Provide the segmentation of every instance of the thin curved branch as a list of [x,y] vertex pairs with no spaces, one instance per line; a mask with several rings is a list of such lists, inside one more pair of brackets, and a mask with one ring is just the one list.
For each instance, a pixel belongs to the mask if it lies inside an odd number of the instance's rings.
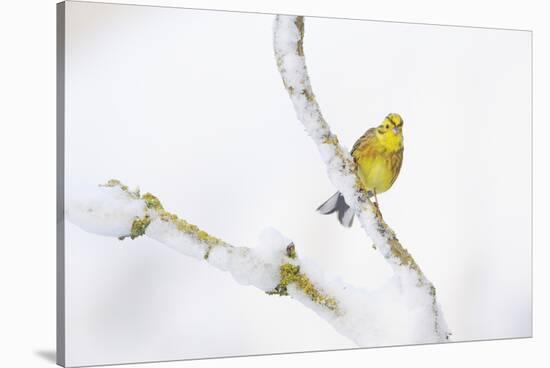
[[231,274],[236,281],[244,285],[252,285],[270,295],[288,295],[315,312],[333,326],[336,331],[349,338],[359,346],[377,346],[436,342],[445,341],[449,334],[435,297],[435,289],[406,250],[402,247],[394,233],[383,220],[375,215],[372,203],[358,188],[354,162],[348,152],[344,151],[322,116],[309,82],[303,52],[303,18],[276,16],[274,31],[274,46],[278,66],[299,118],[316,144],[327,167],[330,179],[356,213],[362,225],[394,270],[394,277],[378,290],[372,291],[353,287],[339,280],[327,277],[313,264],[298,257],[293,242],[275,232],[264,238],[256,248],[250,248],[233,246],[165,210],[158,199],[149,193],[143,195],[114,180],[71,199],[66,210],[68,219],[88,232],[122,239],[148,236],[184,254],[202,261]]
[[303,42],[304,34],[304,18],[300,16],[285,16],[277,15],[274,22],[274,50],[277,64],[285,87],[291,99],[297,116],[320,151],[323,160],[327,166],[328,176],[333,184],[343,195],[347,203],[355,212],[366,233],[374,242],[377,248],[388,262],[392,268],[397,278],[413,280],[415,287],[421,289],[431,297],[433,306],[431,319],[435,336],[441,341],[446,341],[450,335],[436,299],[436,293],[435,288],[425,276],[418,265],[408,251],[401,245],[395,233],[376,212],[372,203],[360,187],[354,162],[350,154],[342,148],[336,135],[332,133],[329,126],[323,117],[312,89],[305,61]]

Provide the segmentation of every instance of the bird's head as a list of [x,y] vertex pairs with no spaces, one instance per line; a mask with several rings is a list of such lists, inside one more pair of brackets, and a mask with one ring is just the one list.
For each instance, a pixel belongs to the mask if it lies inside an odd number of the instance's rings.
[[403,120],[399,114],[393,113],[389,113],[382,122],[376,129],[376,134],[378,138],[383,146],[390,150],[397,150],[403,148],[403,136],[402,132],[403,124]]

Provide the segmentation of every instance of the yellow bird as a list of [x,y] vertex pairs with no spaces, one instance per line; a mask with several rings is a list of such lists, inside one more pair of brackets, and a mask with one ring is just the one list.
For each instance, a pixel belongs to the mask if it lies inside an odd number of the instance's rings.
[[[357,166],[358,173],[363,189],[369,197],[374,196],[378,204],[376,195],[385,192],[392,186],[400,172],[403,156],[403,136],[402,131],[403,121],[400,115],[395,113],[389,113],[378,127],[369,129],[357,140],[352,149],[351,154]],[[339,221],[343,226],[351,227],[355,213],[346,203],[341,193],[337,192],[316,209],[324,215],[337,212]]]

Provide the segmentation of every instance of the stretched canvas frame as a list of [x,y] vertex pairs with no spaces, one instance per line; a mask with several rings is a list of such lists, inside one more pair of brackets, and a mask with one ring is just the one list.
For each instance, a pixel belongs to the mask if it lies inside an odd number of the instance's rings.
[[[278,117],[290,126],[300,121],[321,154],[321,161],[307,160],[307,165],[315,165],[327,172],[330,180],[320,184],[319,174],[311,171],[311,175],[303,175],[298,181],[306,181],[314,177],[309,184],[302,187],[302,192],[297,196],[293,193],[293,199],[273,212],[279,215],[265,218],[274,218],[292,231],[299,239],[306,239],[317,227],[304,226],[306,228],[305,235],[280,219],[285,211],[299,211],[293,204],[299,203],[295,199],[303,197],[309,200],[306,194],[308,185],[312,192],[318,191],[317,185],[326,185],[322,188],[333,188],[343,193],[346,203],[352,207],[361,226],[370,240],[365,240],[372,243],[373,253],[380,252],[382,263],[378,266],[382,275],[372,291],[365,290],[364,285],[357,285],[357,278],[352,284],[326,274],[317,263],[315,250],[299,242],[291,234],[288,238],[275,230],[264,231],[257,247],[241,247],[241,244],[231,245],[223,234],[210,231],[207,227],[193,225],[196,221],[182,218],[180,211],[187,211],[178,205],[177,207],[165,202],[164,198],[149,193],[143,193],[134,187],[129,187],[116,177],[101,177],[100,186],[90,186],[83,178],[81,171],[75,171],[75,167],[83,164],[77,163],[75,166],[71,161],[73,157],[83,157],[83,153],[75,149],[77,145],[89,150],[91,146],[86,146],[86,141],[76,133],[76,129],[83,129],[82,121],[78,121],[87,114],[82,114],[78,108],[83,106],[74,102],[83,96],[77,86],[89,87],[79,79],[80,68],[87,63],[86,55],[87,42],[98,42],[101,45],[101,37],[95,34],[76,43],[70,38],[76,23],[70,23],[71,16],[75,16],[78,7],[88,8],[79,10],[85,13],[95,7],[102,7],[102,11],[109,7],[116,7],[119,14],[137,7],[117,4],[95,4],[75,1],[64,2],[57,5],[58,12],[58,107],[57,139],[58,156],[57,217],[58,234],[57,253],[58,254],[58,364],[72,366],[132,362],[128,352],[133,348],[127,346],[125,354],[119,354],[123,349],[123,343],[119,348],[95,360],[91,358],[94,347],[90,345],[86,347],[90,349],[78,348],[71,359],[66,359],[69,353],[65,348],[70,345],[67,336],[78,336],[80,340],[72,346],[81,344],[86,341],[86,333],[82,332],[82,326],[92,326],[87,318],[95,318],[101,322],[95,326],[102,326],[92,334],[95,340],[103,333],[108,333],[114,321],[108,315],[113,309],[109,309],[110,303],[103,303],[102,311],[107,314],[99,317],[93,309],[87,310],[84,317],[74,318],[75,310],[82,306],[75,301],[75,285],[71,284],[71,277],[90,280],[93,273],[76,276],[74,262],[86,262],[91,259],[90,264],[98,265],[100,253],[84,253],[86,250],[79,250],[81,253],[72,253],[74,250],[67,247],[83,244],[72,239],[82,239],[73,235],[85,236],[80,231],[96,234],[97,238],[87,238],[87,240],[98,244],[101,251],[112,256],[122,257],[119,260],[124,262],[125,257],[132,257],[125,252],[124,256],[108,253],[107,248],[102,246],[102,239],[122,238],[116,241],[126,245],[136,238],[139,247],[150,248],[151,244],[158,244],[157,241],[177,250],[177,251],[226,272],[215,277],[227,278],[230,273],[237,282],[245,285],[251,285],[270,297],[273,303],[279,303],[281,299],[275,299],[277,296],[289,296],[301,303],[301,308],[313,310],[315,320],[325,328],[334,328],[338,333],[350,339],[352,345],[340,342],[334,343],[337,340],[327,339],[327,341],[316,346],[310,343],[303,345],[302,349],[284,347],[293,345],[289,342],[288,345],[281,343],[281,350],[268,350],[264,347],[254,348],[250,342],[242,343],[247,348],[231,347],[229,350],[222,346],[213,349],[212,355],[197,352],[202,350],[186,353],[186,346],[184,342],[181,348],[181,356],[178,356],[176,347],[168,352],[152,351],[145,357],[136,353],[136,361],[191,359],[211,356],[234,356],[234,355],[266,354],[292,351],[315,351],[316,350],[351,348],[353,345],[360,347],[431,343],[477,339],[528,337],[531,336],[531,189],[532,158],[531,157],[532,127],[531,118],[531,34],[526,31],[515,31],[515,30],[485,30],[487,33],[477,35],[486,38],[488,46],[493,44],[510,44],[521,46],[519,51],[512,50],[509,56],[521,55],[505,65],[505,59],[500,59],[504,71],[517,74],[514,78],[506,79],[501,87],[493,84],[500,80],[498,75],[492,80],[480,71],[478,76],[479,84],[463,85],[456,80],[455,95],[450,95],[448,89],[442,92],[433,92],[435,103],[432,111],[424,109],[422,114],[410,107],[409,114],[403,114],[408,122],[407,116],[421,116],[432,123],[429,130],[419,124],[411,124],[411,131],[424,129],[424,137],[406,141],[407,151],[410,146],[413,154],[416,152],[417,157],[430,158],[439,165],[442,163],[436,159],[439,156],[447,159],[462,155],[467,158],[458,158],[454,161],[458,168],[467,169],[474,167],[472,171],[478,174],[472,177],[488,179],[457,186],[457,192],[468,193],[475,199],[465,205],[454,203],[458,221],[464,216],[475,216],[476,212],[494,214],[493,221],[487,220],[492,225],[487,228],[494,230],[494,224],[507,223],[517,226],[507,231],[506,238],[501,236],[497,231],[490,232],[478,228],[465,230],[468,234],[453,234],[462,241],[479,241],[479,244],[487,245],[488,252],[498,249],[502,254],[508,254],[508,259],[499,254],[471,253],[471,257],[486,257],[477,259],[494,260],[495,264],[483,263],[483,266],[472,267],[477,273],[488,279],[486,286],[490,289],[498,286],[494,282],[498,280],[486,275],[485,271],[478,270],[488,268],[499,275],[510,275],[501,269],[503,261],[507,270],[514,269],[509,279],[502,280],[511,284],[519,294],[503,297],[499,292],[492,295],[491,290],[483,290],[495,298],[501,298],[507,302],[503,304],[511,310],[498,314],[499,317],[510,316],[516,322],[496,328],[491,324],[504,323],[503,319],[496,319],[487,323],[483,332],[476,335],[473,332],[468,338],[461,338],[458,333],[458,340],[450,331],[455,331],[456,327],[448,327],[444,312],[449,306],[441,307],[439,287],[425,276],[433,273],[418,265],[426,263],[426,255],[440,254],[433,244],[446,241],[453,242],[444,237],[439,237],[437,242],[425,238],[426,243],[433,245],[425,249],[415,249],[424,254],[424,262],[417,262],[412,254],[415,252],[412,246],[407,247],[409,251],[402,244],[408,243],[400,236],[398,240],[396,233],[386,223],[387,216],[396,211],[409,211],[402,207],[421,203],[430,208],[430,203],[441,199],[444,192],[433,194],[434,189],[421,194],[427,198],[421,202],[410,200],[407,205],[403,204],[405,196],[397,198],[402,202],[391,202],[391,197],[388,200],[389,205],[384,205],[385,196],[381,196],[381,208],[375,207],[369,195],[357,187],[356,164],[334,132],[339,132],[338,123],[331,123],[330,127],[323,117],[316,96],[328,105],[329,114],[334,114],[335,108],[328,100],[331,97],[330,88],[322,85],[323,80],[319,77],[325,75],[328,80],[332,74],[346,75],[341,65],[330,64],[326,69],[316,69],[309,62],[306,70],[305,61],[309,54],[307,35],[304,42],[304,35],[308,32],[308,19],[321,28],[324,19],[284,15],[242,14],[191,9],[163,9],[154,7],[146,10],[164,14],[159,19],[165,20],[172,26],[178,23],[173,21],[169,12],[180,12],[192,18],[194,13],[207,18],[212,12],[212,24],[215,24],[216,17],[263,17],[263,19],[271,18],[267,27],[273,37],[269,46],[272,52],[269,56],[273,63],[272,71],[284,82],[273,86],[290,97],[291,104],[284,105],[277,103],[276,109],[289,109]],[[474,123],[464,122],[466,131],[462,138],[467,138],[467,143],[460,146],[466,149],[468,153],[453,151],[451,155],[440,148],[451,146],[452,134],[442,133],[447,121],[454,121],[457,117],[433,112],[438,111],[436,105],[445,99],[473,101],[463,96],[463,94],[475,94],[476,91],[494,91],[494,95],[480,95],[476,102],[484,98],[489,100],[487,110],[481,110],[485,118]],[[374,61],[377,68],[383,67],[386,63],[392,66],[387,69],[397,74],[401,72],[405,82],[401,85],[398,77],[383,87],[396,91],[394,97],[380,92],[381,95],[391,99],[391,107],[405,104],[399,97],[399,89],[411,88],[409,79],[413,81],[415,73],[422,73],[423,65],[417,65],[407,72],[399,62],[399,51],[396,54],[381,53],[377,59],[384,62]],[[425,227],[425,223],[438,223],[433,215],[423,211],[421,208],[408,214],[411,220],[397,219],[402,228],[407,222],[420,221],[422,229],[437,236],[444,234],[448,227],[434,226],[435,228]],[[210,157],[203,151],[173,151],[178,145],[173,143],[169,144],[170,150],[166,152],[171,157],[179,155],[201,158],[201,154]],[[369,127],[375,126],[378,122],[370,122],[351,131],[343,133],[349,146],[354,142],[349,140],[350,136],[356,138]],[[402,24],[330,19],[325,19],[333,28],[336,22],[354,22],[356,24],[393,26],[400,27]],[[158,130],[166,135],[156,144],[162,144],[162,139],[170,141],[170,134],[183,133],[193,135],[194,123],[186,123],[184,129],[170,133],[166,130]],[[433,139],[426,136],[432,134],[435,140],[447,139],[446,145],[439,145],[433,141],[433,153],[430,149],[424,151],[409,142],[421,142],[423,147]],[[460,45],[460,37],[452,32],[483,32],[481,29],[454,27],[445,31],[453,34],[451,38]],[[483,69],[483,61],[466,59],[469,51],[475,56],[472,50],[464,51],[465,59],[463,61],[472,65],[473,74],[478,73],[476,65],[488,74],[490,69]],[[411,162],[424,169],[418,170],[429,178],[432,178],[428,160],[413,160]],[[349,108],[348,105],[357,102],[357,94],[366,93],[364,85],[355,85],[356,91],[345,98],[352,102],[341,107]],[[505,151],[502,143],[511,140],[518,147],[516,155],[510,155]],[[139,28],[140,21],[149,22],[151,19],[140,18],[144,12],[140,16],[132,15],[127,25]],[[109,175],[111,168],[106,161],[92,159],[93,167],[105,167],[105,175]],[[186,170],[196,170],[195,173],[208,178],[208,174],[190,163],[195,160],[186,160]],[[163,65],[158,63],[158,60],[148,60],[151,69],[144,71],[144,74],[156,71]],[[223,71],[216,70],[218,74],[214,81],[223,84],[227,80],[232,81]],[[452,259],[444,258],[443,266],[430,262],[432,269],[451,267]],[[262,173],[263,162],[251,157],[252,168]],[[508,168],[505,161],[512,160],[514,169],[512,173],[507,176],[502,174],[504,168]],[[200,131],[193,140],[200,140],[200,137],[214,138],[216,133]],[[223,205],[204,203],[204,206],[211,206],[210,212],[220,211],[225,214]],[[235,105],[225,106],[229,111],[228,119],[234,125],[240,120],[230,113],[235,113],[230,107]],[[489,114],[498,110],[504,110],[503,117],[493,121]],[[502,179],[507,178],[517,184],[514,187],[522,188],[511,197],[512,186]],[[353,264],[351,254],[358,251],[342,250],[343,257]],[[480,315],[488,316],[488,310],[493,306],[480,304]],[[486,144],[495,144],[495,155],[487,156]],[[252,139],[265,139],[261,131],[250,131],[250,124],[245,134],[255,133],[257,138]],[[116,89],[126,86],[113,79],[112,84],[105,87]],[[283,190],[279,194],[263,193],[268,195],[266,202],[271,198],[283,198]],[[488,160],[487,165],[475,166],[478,161],[474,160],[478,153],[481,160]],[[279,158],[279,154],[268,157],[266,160],[271,166]],[[471,105],[463,105],[464,116],[471,116]],[[334,232],[323,235],[333,237],[335,234],[346,236],[339,227]],[[235,172],[243,174],[248,181],[250,178],[241,167],[235,166]],[[513,85],[515,93],[501,95],[502,90],[512,89],[510,83],[518,83]],[[521,245],[517,249],[512,247],[512,239],[521,239]],[[313,146],[305,146],[298,153],[315,151]],[[262,125],[262,129],[274,128],[276,121],[270,120],[270,124]],[[142,261],[152,254],[144,253],[133,261]],[[135,294],[129,295],[123,304],[128,302],[132,297],[145,295],[137,291]],[[110,140],[104,147],[101,147],[102,142],[97,142],[96,148],[103,148],[108,152]],[[235,94],[241,93],[250,99],[248,92],[239,90],[235,85]],[[127,177],[135,177],[121,166],[118,167]],[[315,87],[317,82],[325,90],[319,95]],[[183,186],[185,191],[197,196],[200,192],[192,192],[192,188]],[[207,185],[212,181],[204,179],[207,195],[212,187]],[[309,71],[314,70],[315,81],[310,83]],[[486,193],[483,197],[476,194],[479,186]],[[144,280],[129,287],[141,289]],[[142,105],[136,105],[137,114],[149,112],[140,109]],[[482,175],[483,169],[496,171],[486,176]],[[146,88],[147,84],[129,86],[128,88]],[[223,301],[231,305],[224,297],[218,300],[222,305],[217,305],[223,309]],[[143,166],[149,169],[154,168],[151,162],[145,162]],[[221,158],[212,158],[208,163],[212,166]],[[83,56],[77,54],[74,46],[79,45]],[[257,145],[257,154],[267,154],[262,152],[262,145]],[[488,244],[479,239],[494,239],[494,243]],[[453,72],[452,70],[433,70],[433,73]],[[522,301],[516,305],[508,301],[515,298]],[[453,317],[467,325],[474,322]],[[97,102],[97,94],[91,94],[91,102]],[[120,118],[125,114],[118,115],[118,124],[127,124]],[[381,50],[385,50],[383,41],[376,44]],[[212,83],[208,88],[216,89],[222,86]],[[423,88],[412,89],[420,93],[428,93]],[[243,54],[231,55],[231,49],[226,50],[233,59]],[[246,139],[237,145],[240,149],[246,145]],[[297,171],[289,171],[289,177],[296,177]],[[103,75],[101,71],[97,70],[100,78],[114,77]],[[168,193],[169,198],[177,198],[177,193]],[[183,91],[188,84],[182,84],[177,88]],[[279,146],[282,152],[288,147],[281,143]],[[302,248],[312,260],[302,256]],[[194,55],[199,63],[207,60],[201,60],[200,55]],[[201,74],[201,77],[208,81],[209,74]],[[108,126],[117,123],[117,119],[110,120]],[[462,267],[471,267],[472,263],[465,262]],[[442,128],[434,128],[436,122],[442,124]],[[277,137],[288,137],[289,131]],[[88,354],[83,360],[77,354]],[[476,104],[478,108],[485,108],[483,103]],[[124,135],[114,136],[119,140],[126,137]],[[134,65],[131,58],[127,60],[128,65]],[[100,103],[96,105],[100,111],[104,107]],[[455,255],[453,248],[444,248]],[[160,313],[166,313],[167,309],[159,308]],[[510,101],[515,103],[503,105],[503,101]],[[506,118],[507,116],[519,117],[517,120]],[[218,65],[228,60],[218,59]],[[131,266],[138,272],[142,269],[136,266]],[[143,316],[150,316],[148,311],[143,311]],[[117,269],[117,265],[111,267],[109,272]],[[231,181],[225,181],[224,187],[231,184]],[[247,85],[255,85],[247,78]],[[410,25],[410,30],[421,25]],[[201,176],[192,176],[200,182]],[[65,224],[67,215],[71,224]],[[78,332],[74,332],[72,326],[77,326]],[[134,342],[136,347],[141,346],[139,341]],[[505,51],[495,48],[494,53]],[[343,83],[354,86],[349,80]],[[391,38],[390,33],[380,33]],[[226,71],[228,75],[234,72],[230,69]],[[104,295],[96,290],[94,295]],[[190,292],[194,288],[186,289],[183,292]],[[112,17],[116,25],[117,15]],[[293,134],[305,134],[297,130]],[[322,226],[328,226],[329,222],[323,222]],[[326,265],[327,260],[320,261],[321,264]],[[411,216],[413,213],[419,213],[418,217]],[[313,59],[323,60],[319,55]],[[200,43],[191,43],[197,48]],[[228,47],[222,44],[213,47]],[[210,98],[210,95],[202,95],[203,98]],[[264,101],[256,101],[255,104],[262,104]],[[296,182],[296,179],[288,179],[289,182]],[[511,202],[502,202],[505,197]],[[233,216],[236,222],[240,215]],[[239,182],[239,176],[235,176],[235,181]],[[277,182],[279,187],[285,180]],[[303,166],[299,166],[302,171],[307,169]],[[490,51],[484,57],[491,57]],[[176,113],[187,116],[179,110]],[[431,192],[436,199],[430,199]],[[248,215],[242,215],[242,222]],[[170,295],[164,293],[161,299]],[[197,100],[186,102],[190,105]],[[103,279],[102,286],[108,285]],[[438,37],[430,39],[434,43]],[[472,88],[464,93],[464,88]],[[225,130],[222,134],[232,134]],[[427,186],[431,188],[434,184],[432,182]],[[203,214],[199,218],[209,218]],[[328,221],[328,217],[318,221]],[[172,264],[170,272],[175,272]],[[407,182],[414,183],[411,177]],[[211,310],[205,313],[212,316]],[[382,105],[385,103],[372,99]],[[207,138],[202,145],[208,144]],[[71,13],[68,9],[73,9],[75,13]],[[345,114],[341,118],[350,118]],[[188,116],[200,118],[200,115]],[[95,153],[88,151],[91,157]],[[407,156],[405,156],[405,165],[407,165]],[[317,216],[312,210],[311,216]],[[411,235],[413,239],[422,239]],[[417,60],[424,60],[419,55]],[[260,196],[255,201],[262,201]],[[201,272],[208,272],[205,267]],[[69,93],[77,91],[74,96]],[[95,62],[92,56],[90,63]],[[205,121],[214,124],[216,121]],[[110,289],[111,293],[118,288]],[[382,217],[381,209],[386,217]],[[279,340],[282,332],[278,332]],[[133,128],[128,124],[128,130]],[[140,139],[137,135],[131,137]],[[284,173],[284,167],[279,168]],[[199,208],[197,204],[190,205]],[[468,259],[468,254],[462,260]],[[147,265],[148,271],[152,265]],[[133,169],[140,165],[131,166]],[[139,41],[135,46],[139,48]],[[467,82],[474,83],[474,79]],[[368,111],[369,103],[365,107]],[[86,271],[93,272],[93,268]],[[138,313],[134,317],[139,319]],[[223,161],[226,166],[229,162]],[[338,226],[335,220],[334,227]],[[350,69],[356,71],[351,65]],[[214,96],[216,91],[211,91]],[[238,48],[241,52],[244,48]],[[82,80],[91,82],[85,78]],[[142,240],[146,238],[154,240]],[[155,262],[161,262],[159,258]],[[154,325],[152,331],[156,331]],[[282,308],[289,308],[285,305]]]

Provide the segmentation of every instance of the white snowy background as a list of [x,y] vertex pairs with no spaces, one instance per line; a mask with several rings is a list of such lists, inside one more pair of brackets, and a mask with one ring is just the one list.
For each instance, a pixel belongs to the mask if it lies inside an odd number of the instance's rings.
[[[87,187],[116,178],[159,196],[167,208],[234,245],[254,246],[262,229],[273,226],[295,241],[298,253],[354,285],[376,288],[392,274],[357,224],[351,230],[341,227],[334,216],[317,215],[315,208],[334,192],[317,151],[297,121],[275,65],[272,48],[272,15],[266,15],[69,2],[67,19],[66,132],[66,198]],[[342,142],[350,148],[358,136],[390,112],[399,112],[405,120],[405,162],[399,178],[389,192],[379,196],[384,216],[435,286],[454,341],[531,336],[530,143],[530,33],[524,32],[328,19],[306,18],[305,51],[312,83],[325,117]],[[146,238],[121,241],[87,233],[68,222],[66,226],[67,364],[77,365],[346,348],[355,347],[314,313],[288,298],[264,295],[256,289],[239,285],[228,275]]]

